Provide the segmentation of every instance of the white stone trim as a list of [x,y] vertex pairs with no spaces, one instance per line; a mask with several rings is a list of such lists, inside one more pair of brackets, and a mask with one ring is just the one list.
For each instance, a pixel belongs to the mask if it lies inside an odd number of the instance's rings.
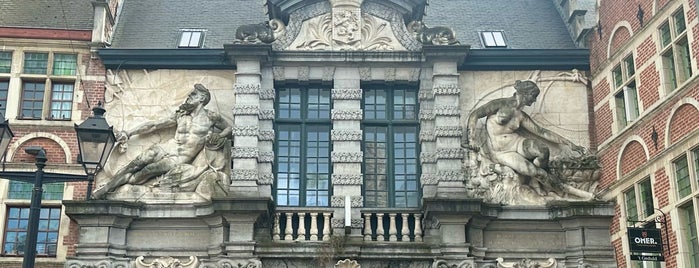
[[611,55],[611,52],[612,42],[614,38],[615,34],[617,34],[619,29],[623,27],[627,29],[628,30],[631,37],[634,35],[631,25],[628,21],[619,21],[614,27],[614,28],[609,34],[608,42],[607,47],[607,59],[610,59]]
[[647,146],[644,140],[638,135],[632,135],[626,139],[620,148],[618,152],[616,164],[616,175],[617,180],[621,178],[621,159],[624,152],[626,148],[630,143],[635,142],[639,142],[644,150],[645,156],[647,161],[649,158],[649,151]]
[[664,144],[665,142],[665,148],[669,147],[671,145],[670,136],[670,129],[671,121],[673,118],[676,112],[679,108],[680,107],[686,104],[693,105],[695,109],[699,110],[699,101],[693,98],[689,97],[680,100],[676,103],[675,104],[671,110],[666,120],[665,131]]
[[57,143],[63,150],[65,157],[67,163],[72,163],[73,161],[71,155],[71,151],[69,146],[63,139],[56,135],[51,133],[41,132],[32,132],[20,138],[16,141],[8,148],[7,155],[7,161],[11,162],[16,152],[19,148],[21,146],[26,142],[32,139],[39,138],[46,138],[51,140]]

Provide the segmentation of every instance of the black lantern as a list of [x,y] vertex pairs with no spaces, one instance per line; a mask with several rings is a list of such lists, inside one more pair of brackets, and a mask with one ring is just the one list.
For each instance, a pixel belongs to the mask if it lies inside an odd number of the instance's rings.
[[88,176],[88,182],[87,197],[90,197],[92,190],[92,186],[94,179],[94,175],[102,169],[115,143],[116,139],[113,133],[113,128],[107,124],[106,120],[103,116],[106,111],[99,102],[93,109],[93,115],[79,125],[75,125],[79,147],[79,156],[83,166]]

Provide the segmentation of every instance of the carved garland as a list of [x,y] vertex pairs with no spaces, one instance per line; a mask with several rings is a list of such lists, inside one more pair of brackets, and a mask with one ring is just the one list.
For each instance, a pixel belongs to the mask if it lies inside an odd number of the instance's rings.
[[331,140],[336,141],[361,141],[362,139],[362,131],[360,130],[332,130],[331,133]]
[[127,260],[119,261],[110,259],[110,260],[91,261],[83,260],[67,260],[65,266],[65,267],[70,268],[127,268],[131,266],[129,264]]
[[265,109],[259,111],[258,118],[262,120],[273,120],[275,117],[275,110],[273,109]]
[[418,93],[419,94],[419,98],[421,101],[430,100],[434,99],[434,91],[433,93],[432,89],[420,89]]
[[273,68],[272,66],[273,78],[275,80],[281,81],[285,80],[285,67],[281,66],[274,66]]
[[190,256],[188,262],[183,262],[177,259],[170,257],[161,257],[155,259],[149,263],[144,262],[144,257],[139,255],[134,261],[134,267],[137,268],[192,268],[199,267],[199,262],[198,258],[194,256]]
[[275,137],[275,133],[274,130],[259,130],[258,135],[257,133],[258,139],[258,140],[263,141],[273,141]]
[[433,131],[426,129],[421,129],[420,132],[420,141],[425,142],[436,141],[436,133]]
[[[332,196],[331,199],[331,207],[344,207],[345,205],[345,196]],[[351,202],[350,206],[354,208],[361,207],[363,207],[363,196],[351,196],[350,198],[350,202]]]
[[434,94],[447,95],[456,95],[460,94],[460,88],[455,84],[445,84],[443,85],[435,85],[434,88]]
[[259,154],[258,153],[258,148],[254,147],[233,147],[232,150],[232,157],[237,158],[257,158]]
[[257,170],[249,169],[233,169],[232,172],[232,180],[237,181],[254,181],[258,180],[258,174]]
[[462,130],[460,126],[436,126],[434,132],[436,136],[443,137],[461,137],[462,135]]
[[371,69],[370,67],[361,67],[359,68],[359,72],[360,80],[363,81],[370,81],[372,80]]
[[438,171],[437,176],[436,176],[439,181],[464,181],[464,177],[462,172],[458,170],[448,170],[446,171]]
[[436,185],[438,182],[439,181],[437,177],[433,174],[422,173],[420,178],[421,184],[422,185]]
[[460,114],[460,110],[458,106],[437,105],[435,105],[435,106],[433,110],[434,110],[434,114],[437,115],[453,116],[457,116]]
[[362,174],[333,174],[332,177],[332,184],[335,185],[362,185]]
[[462,159],[464,156],[464,151],[460,148],[441,148],[436,150],[436,157],[439,159]]
[[234,136],[257,136],[258,134],[259,128],[256,126],[235,126],[232,131]]
[[272,163],[274,160],[274,152],[272,151],[258,151],[258,162],[263,163]]
[[240,84],[236,83],[234,87],[234,92],[237,94],[259,94],[261,87],[259,84]]
[[274,100],[275,98],[275,89],[273,88],[267,88],[265,89],[261,89],[259,93],[259,99],[262,100]]
[[423,110],[419,112],[419,119],[422,120],[435,120],[436,118],[436,114],[431,110]]
[[332,96],[333,100],[361,100],[362,98],[362,90],[360,89],[338,89],[334,88],[333,90],[332,88]]
[[363,152],[332,152],[331,154],[331,158],[333,163],[362,163],[363,159]]
[[425,152],[421,152],[420,155],[420,160],[422,164],[432,163],[436,163],[437,161],[437,154],[435,153]]
[[361,120],[363,116],[363,114],[362,110],[339,110],[333,109],[331,112],[331,119],[334,120]]
[[201,266],[201,268],[239,268],[237,267],[244,268],[262,268],[262,264],[260,260],[255,259],[243,260],[236,260],[224,259],[218,261],[214,263],[208,263]]
[[[342,218],[335,218],[331,219],[331,227],[334,228],[341,228],[345,227],[344,219]],[[364,228],[364,220],[362,219],[351,219],[350,223],[352,228]]]

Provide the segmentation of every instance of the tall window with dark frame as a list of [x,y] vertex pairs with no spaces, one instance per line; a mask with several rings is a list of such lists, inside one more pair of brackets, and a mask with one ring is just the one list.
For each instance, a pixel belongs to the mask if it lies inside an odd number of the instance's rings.
[[[20,256],[24,254],[24,244],[26,240],[28,225],[29,211],[29,207],[18,207],[8,207],[3,241],[3,255],[8,256]],[[57,250],[61,211],[61,207],[45,207],[40,209],[36,251],[38,256],[56,256]]]
[[635,67],[633,55],[629,55],[616,66],[612,71],[613,85],[616,93],[614,94],[617,120],[618,125],[620,129],[626,126],[637,119],[639,115],[639,106],[635,75]]
[[674,186],[679,202],[677,206],[680,217],[680,225],[682,232],[677,233],[681,236],[677,239],[683,245],[684,249],[681,254],[686,254],[684,258],[689,263],[683,263],[689,267],[697,267],[699,264],[699,229],[697,229],[696,207],[697,197],[699,197],[699,167],[699,148],[695,147],[679,156],[672,161],[674,172],[675,181]]
[[24,64],[23,73],[20,75],[22,79],[22,91],[19,114],[19,119],[39,119],[46,118],[50,120],[70,120],[72,115],[72,107],[77,68],[77,54],[71,54],[52,53],[34,52],[28,52],[24,54]]
[[417,88],[408,86],[400,87],[366,87],[363,94],[363,105],[364,117],[362,121],[364,162],[363,166],[364,182],[364,193],[365,207],[398,207],[409,208],[418,207],[420,198],[418,151],[418,127],[419,123],[418,118]]
[[10,73],[11,71],[12,56],[12,52],[8,51],[0,51],[0,73]]
[[278,206],[329,206],[331,166],[330,160],[331,144],[330,138],[331,122],[330,118],[331,104],[331,92],[329,88],[319,87],[289,87],[277,90],[275,129],[276,127],[276,159],[275,163],[276,177],[276,200]]
[[660,42],[662,47],[661,52],[662,64],[665,88],[669,91],[673,90],[692,76],[691,60],[690,55],[690,51],[687,34],[687,30],[684,12],[681,8],[674,13],[660,26],[659,31]]

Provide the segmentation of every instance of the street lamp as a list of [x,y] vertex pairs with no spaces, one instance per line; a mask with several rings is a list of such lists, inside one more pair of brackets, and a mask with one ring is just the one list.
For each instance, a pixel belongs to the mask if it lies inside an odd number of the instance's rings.
[[[1,177],[11,180],[34,183],[31,197],[30,208],[22,268],[33,268],[35,263],[37,238],[43,189],[43,183],[78,181],[88,180],[88,186],[87,199],[89,199],[94,176],[103,166],[114,144],[115,140],[112,130],[107,124],[103,116],[105,111],[100,104],[92,110],[94,114],[81,124],[75,126],[78,138],[79,148],[83,166],[88,176],[53,173],[47,173],[43,171],[47,160],[44,148],[37,146],[27,146],[24,151],[34,156],[37,168],[36,172],[14,172],[0,171]],[[14,136],[6,119],[0,126],[0,155],[5,156],[10,142]]]
[[109,126],[103,116],[106,111],[102,106],[100,102],[93,110],[93,115],[79,125],[75,124],[75,129],[77,136],[79,148],[79,155],[84,169],[88,177],[87,195],[86,199],[90,199],[95,174],[102,169],[114,145],[116,139],[113,133],[113,128]]

